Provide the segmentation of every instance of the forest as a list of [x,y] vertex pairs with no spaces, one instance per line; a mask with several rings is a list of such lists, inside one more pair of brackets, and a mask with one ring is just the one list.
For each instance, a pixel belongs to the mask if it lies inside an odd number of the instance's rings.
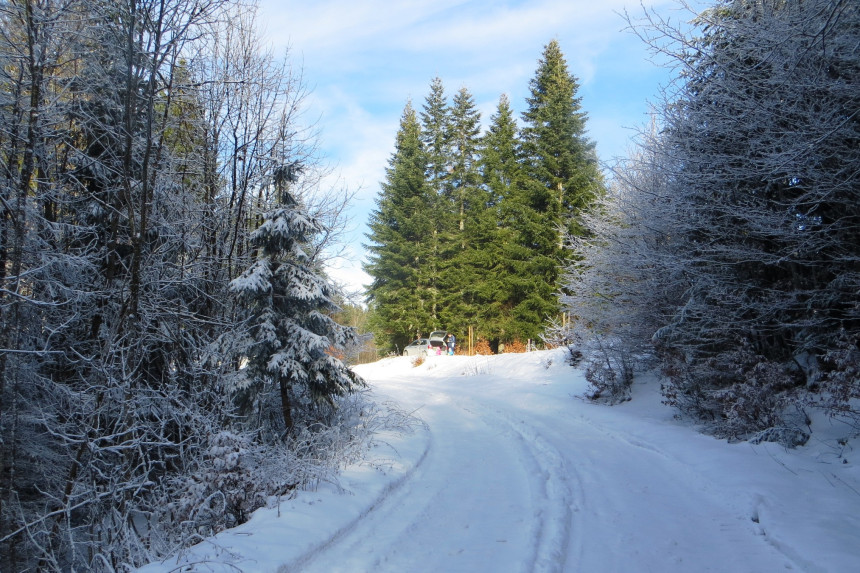
[[809,413],[816,408],[860,427],[860,83],[860,5],[850,0],[742,0],[717,3],[703,12],[690,14],[691,29],[680,28],[651,11],[631,24],[656,52],[670,57],[679,73],[676,82],[667,89],[650,128],[642,131],[637,151],[615,168],[612,188],[581,220],[586,233],[570,237],[573,258],[566,268],[563,304],[577,317],[569,329],[553,329],[559,339],[574,341],[585,356],[596,399],[612,402],[629,399],[634,374],[640,368],[659,368],[665,402],[716,435],[730,439],[767,440],[794,446],[806,443],[812,432]]
[[505,95],[483,133],[468,88],[461,88],[448,104],[441,79],[435,78],[420,112],[407,103],[368,233],[369,311],[377,343],[391,352],[437,328],[473,333],[484,352],[520,349],[526,339],[571,347],[571,361],[586,368],[594,399],[610,403],[628,400],[636,372],[657,368],[662,376],[664,401],[720,437],[772,441],[792,446],[803,444],[811,434],[809,410],[819,409],[857,424],[860,393],[860,270],[860,6],[847,0],[726,0],[700,11],[680,2],[681,24],[648,9],[626,23],[676,73],[673,83],[665,87],[630,157],[601,169],[586,133],[587,115],[557,41],[547,43],[531,82],[524,112],[518,122]]
[[242,521],[270,498],[324,477],[361,448],[361,436],[374,417],[356,392],[365,384],[341,362],[356,333],[335,321],[337,294],[322,272],[328,246],[338,236],[344,194],[318,189],[320,170],[313,135],[299,119],[305,91],[300,73],[259,43],[253,7],[230,0],[72,0],[57,2],[25,0],[0,5],[0,390],[0,571],[120,571],[141,565]]
[[462,338],[471,330],[474,345],[495,352],[541,338],[547,318],[557,318],[562,312],[557,295],[561,286],[561,268],[566,255],[564,236],[579,232],[578,215],[605,191],[593,143],[586,136],[587,115],[582,109],[577,78],[571,74],[557,40],[546,45],[528,89],[530,94],[520,128],[507,96],[503,94],[485,132],[481,133],[480,116],[468,88],[462,87],[448,103],[442,79],[435,77],[420,113],[408,102],[403,112],[393,151],[369,226],[369,260],[364,267],[373,280],[367,291],[371,324],[377,345],[384,351],[401,351],[406,344],[439,329],[448,329]]
[[[403,414],[368,399],[365,382],[347,366],[359,335],[343,323],[342,296],[325,275],[325,264],[343,229],[348,190],[325,189],[315,134],[301,116],[307,92],[300,72],[259,40],[254,6],[239,0],[12,0],[0,7],[0,571],[125,571],[173,553],[243,521],[259,506],[336,474],[344,461],[359,460],[375,428],[402,423]],[[494,353],[531,339],[568,348],[570,361],[586,370],[590,399],[611,404],[629,400],[637,372],[658,371],[664,402],[717,437],[799,446],[810,439],[812,409],[860,425],[860,8],[855,0],[720,0],[679,20],[646,9],[627,23],[676,73],[629,157],[613,166],[599,166],[575,78],[555,40],[543,47],[521,118],[504,95],[485,128],[465,86],[449,100],[441,78],[435,78],[421,107],[406,102],[368,232],[368,318],[378,349],[394,352],[437,327],[464,335],[468,328]]]

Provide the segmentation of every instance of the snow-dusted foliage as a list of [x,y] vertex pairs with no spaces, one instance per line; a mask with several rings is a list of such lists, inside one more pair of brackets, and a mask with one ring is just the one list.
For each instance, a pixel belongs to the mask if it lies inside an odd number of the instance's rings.
[[[340,310],[332,299],[334,289],[316,269],[303,248],[321,228],[292,197],[287,189],[278,189],[281,206],[267,213],[261,226],[250,235],[251,244],[259,251],[259,259],[230,285],[247,315],[248,333],[246,346],[239,351],[248,362],[247,380],[240,392],[239,402],[243,411],[263,425],[267,432],[293,431],[297,413],[306,402],[334,404],[333,397],[343,395],[364,383],[334,355],[355,339],[354,331],[335,322],[329,314]],[[260,412],[272,406],[265,398],[276,390],[280,398],[280,423],[273,427],[272,423],[278,419]]]
[[[230,280],[257,261],[250,234],[268,199],[264,185],[281,162],[308,158],[309,152],[292,115],[303,90],[285,66],[261,51],[254,35],[253,12],[245,2],[176,0],[71,0],[67,2],[12,2],[0,9],[0,285],[0,571],[126,571],[190,541],[191,532],[211,531],[240,519],[266,495],[281,492],[281,482],[242,471],[243,451],[267,459],[292,446],[261,443],[259,433],[243,433],[231,391],[244,373],[236,351],[246,331],[229,291]],[[268,292],[277,280],[291,289],[292,299],[308,301],[327,288],[259,264],[245,275],[246,287]],[[341,343],[350,335],[331,325],[325,313],[308,313],[302,324],[324,324],[319,338],[299,337],[316,348]],[[200,500],[176,522],[164,510],[182,504],[192,478],[209,499],[209,514]],[[311,388],[318,386],[326,365],[303,370]],[[283,222],[306,229],[311,220],[294,217]],[[271,338],[278,339],[279,316],[273,316]],[[220,505],[231,509],[232,520],[216,514]],[[290,256],[308,259],[295,244]]]
[[411,433],[419,423],[417,419],[392,404],[378,404],[372,401],[365,390],[334,398],[338,408],[329,409],[324,423],[313,426],[303,425],[280,443],[263,443],[257,438],[258,432],[239,432],[223,430],[212,433],[196,451],[195,460],[187,472],[173,476],[166,482],[163,495],[148,514],[136,516],[141,529],[146,531],[148,552],[151,556],[176,554],[222,530],[245,522],[255,510],[264,507],[279,507],[282,501],[292,497],[300,490],[314,490],[322,483],[337,483],[339,471],[346,465],[363,459],[380,431]]
[[651,337],[672,315],[675,309],[673,303],[681,296],[683,279],[673,253],[675,221],[671,202],[658,194],[663,182],[658,158],[651,150],[656,136],[653,126],[651,131],[643,135],[643,147],[619,168],[607,195],[599,199],[593,208],[582,216],[581,221],[588,234],[569,238],[569,247],[574,255],[566,273],[567,290],[561,300],[571,313],[571,322],[558,334],[566,336],[585,362],[587,378],[594,388],[592,398],[612,402],[628,399],[634,371],[654,365]]
[[860,117],[860,53],[857,49],[860,9],[856,2],[833,0],[790,2],[741,0],[719,2],[695,18],[693,32],[678,31],[652,15],[643,34],[655,48],[676,58],[681,74],[657,120],[658,129],[644,138],[641,151],[618,170],[615,196],[590,221],[595,238],[574,245],[583,261],[571,268],[571,312],[581,318],[576,324],[593,337],[607,336],[633,355],[645,345],[655,348],[664,367],[666,401],[705,421],[715,433],[731,438],[771,437],[795,444],[808,432],[798,408],[810,403],[826,405],[832,413],[849,414],[860,388],[849,372],[857,359],[860,340],[860,210]]

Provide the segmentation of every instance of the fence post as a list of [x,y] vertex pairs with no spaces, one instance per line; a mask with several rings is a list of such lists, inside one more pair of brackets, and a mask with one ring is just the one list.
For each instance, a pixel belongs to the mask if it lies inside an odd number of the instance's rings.
[[468,355],[471,356],[473,355],[474,344],[473,337],[473,333],[474,333],[472,325],[469,325],[468,330]]

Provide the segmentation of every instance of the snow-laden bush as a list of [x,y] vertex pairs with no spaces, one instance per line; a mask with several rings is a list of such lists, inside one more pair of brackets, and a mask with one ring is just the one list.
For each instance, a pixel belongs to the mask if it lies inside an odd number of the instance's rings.
[[254,444],[250,436],[235,434],[229,431],[221,431],[211,436],[197,470],[189,476],[181,479],[177,498],[166,506],[172,521],[182,524],[185,539],[196,539],[212,535],[224,529],[246,521],[248,514],[263,503],[267,492],[263,489],[270,478],[261,481],[255,470],[266,453],[264,448]]
[[212,435],[197,461],[197,468],[190,475],[173,480],[165,492],[164,501],[148,524],[147,536],[153,547],[153,555],[164,555],[195,543],[222,530],[245,522],[256,509],[276,504],[281,497],[291,495],[298,490],[313,490],[321,483],[337,483],[339,471],[346,465],[362,461],[381,432],[412,432],[419,421],[392,403],[377,403],[364,391],[338,398],[336,409],[329,410],[327,419],[310,424],[303,424],[283,442],[276,444],[259,440],[254,434],[220,431]]
[[801,408],[798,393],[799,371],[785,364],[764,360],[746,344],[739,342],[737,347],[731,351],[719,354],[705,361],[686,364],[677,354],[671,363],[664,362],[663,393],[667,403],[703,422],[712,434],[731,440],[775,441],[792,448],[805,443],[809,436],[808,421]]
[[588,396],[592,400],[613,404],[629,400],[634,377],[634,359],[628,349],[617,341],[613,341],[608,337],[598,335],[590,338],[585,350],[585,377],[591,386],[591,391]]
[[836,344],[806,370],[807,380],[816,386],[817,392],[807,397],[807,402],[812,406],[821,408],[832,416],[846,420],[860,431],[860,338],[857,334],[850,336],[844,331],[839,334]]
[[653,366],[652,335],[669,311],[666,301],[672,299],[673,281],[665,280],[674,274],[658,260],[649,259],[648,254],[653,244],[664,240],[665,231],[654,225],[648,211],[637,204],[636,190],[641,184],[639,170],[650,160],[645,156],[630,160],[625,173],[626,181],[616,181],[607,196],[600,199],[580,220],[590,233],[585,236],[568,238],[574,257],[566,272],[567,288],[561,298],[570,313],[570,321],[564,325],[550,324],[544,338],[556,344],[565,344],[579,353],[571,359],[576,362],[583,361],[588,382],[592,385],[591,398],[609,403],[628,400],[634,373]]

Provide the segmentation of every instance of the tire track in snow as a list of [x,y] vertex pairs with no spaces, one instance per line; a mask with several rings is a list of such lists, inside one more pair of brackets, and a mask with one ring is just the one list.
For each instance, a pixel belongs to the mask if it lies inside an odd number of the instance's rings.
[[797,569],[806,573],[824,573],[824,569],[804,559],[790,547],[769,535],[762,520],[761,509],[768,497],[765,492],[740,499],[732,492],[712,482],[707,475],[695,470],[688,464],[663,448],[632,434],[606,425],[584,416],[579,416],[581,422],[602,433],[608,438],[659,457],[674,467],[676,475],[686,475],[689,483],[697,484],[698,490],[710,497],[723,501],[726,507],[735,507],[737,519],[743,520],[745,512],[756,526],[749,529],[749,534],[759,538],[792,562]]
[[[590,446],[578,451],[577,462],[580,466],[579,481],[589,493],[587,498],[583,493],[583,518],[595,519],[594,529],[606,530],[605,523],[609,523],[625,543],[613,546],[610,535],[603,533],[594,538],[592,530],[585,533],[592,539],[576,539],[588,548],[573,565],[581,565],[590,570],[598,563],[621,570],[630,570],[633,560],[640,571],[678,571],[753,572],[782,569],[821,573],[821,569],[803,559],[788,547],[772,539],[758,523],[757,496],[740,496],[733,490],[712,480],[707,474],[691,465],[656,440],[649,440],[620,428],[581,415],[569,420],[564,431],[584,444],[606,441],[601,450],[615,453],[604,458]],[[627,490],[603,490],[600,474],[611,470],[614,464],[616,473],[634,469]],[[640,512],[650,504],[654,513],[639,523],[654,521],[654,530],[667,534],[662,537],[653,536],[647,529],[630,528],[629,510]],[[668,515],[678,517],[673,527],[656,523],[667,516],[665,502],[678,504]],[[562,436],[558,431],[553,432],[538,421],[537,425],[549,439]],[[615,555],[623,556],[614,562],[599,558],[601,552],[608,557]],[[755,548],[747,542],[751,536],[764,543]],[[687,546],[677,544],[675,540],[687,540]],[[693,566],[690,562],[691,556],[699,560]],[[631,542],[636,543],[635,549],[625,545]],[[595,553],[596,541],[602,546]]]
[[[528,570],[538,573],[552,573],[564,571],[570,550],[571,528],[575,525],[573,516],[579,512],[578,496],[573,491],[581,492],[579,487],[573,488],[571,482],[575,477],[575,472],[569,468],[560,452],[547,441],[533,425],[526,423],[523,416],[515,416],[510,413],[503,413],[500,409],[486,406],[479,406],[473,403],[471,407],[482,411],[482,416],[486,423],[503,427],[517,440],[521,450],[527,455],[533,473],[536,478],[533,482],[537,488],[538,518],[537,529],[534,534],[534,553],[529,562]],[[578,548],[574,548],[574,555],[579,553]]]
[[356,529],[368,515],[375,511],[406,485],[413,477],[415,473],[424,463],[433,446],[432,434],[425,424],[424,429],[428,437],[423,451],[419,458],[413,466],[401,476],[387,485],[373,502],[353,520],[348,523],[331,536],[289,563],[278,568],[277,573],[289,573],[301,569],[326,550],[337,543]]
[[[444,409],[426,413],[444,421],[461,420],[464,428],[429,423],[428,447],[420,462],[356,519],[330,538],[285,567],[280,571],[402,571],[406,559],[412,559],[413,570],[474,570],[491,555],[496,559],[498,551],[508,553],[508,571],[555,573],[563,571],[567,557],[573,511],[576,505],[570,482],[572,478],[562,455],[532,427],[520,419],[468,397],[447,395],[433,407]],[[463,447],[449,442],[473,441],[470,460],[456,458]],[[432,544],[438,536],[442,537],[434,555],[414,541],[423,538]],[[462,501],[456,515],[448,515],[453,497]]]
[[656,445],[641,438],[597,422],[581,415],[581,421],[602,432],[609,438],[657,455],[676,467],[677,473],[687,475],[690,483],[697,483],[700,490],[712,496],[716,496],[726,501],[727,506],[734,505],[737,509],[737,514],[742,517],[745,512],[756,526],[750,528],[750,535],[755,535],[792,562],[797,569],[806,573],[826,573],[825,569],[804,558],[789,545],[768,533],[766,520],[761,509],[766,506],[770,496],[768,492],[764,492],[739,499],[730,491],[712,482],[707,475],[693,469],[686,463],[675,455]]

